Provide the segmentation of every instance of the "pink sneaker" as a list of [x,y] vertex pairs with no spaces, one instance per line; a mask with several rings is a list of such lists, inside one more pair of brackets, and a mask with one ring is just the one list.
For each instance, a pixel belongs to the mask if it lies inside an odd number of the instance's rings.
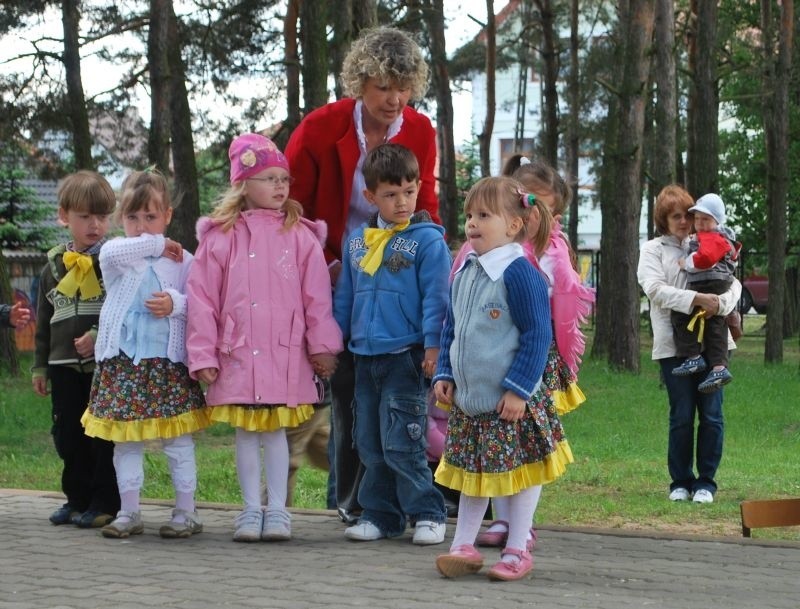
[[461,577],[459,576],[476,573],[483,567],[484,561],[482,556],[472,545],[464,544],[451,549],[450,553],[439,555],[436,559],[436,566],[438,571],[444,576],[450,578]]
[[483,547],[503,547],[506,543],[508,535],[508,522],[503,520],[495,520],[490,524],[489,529],[496,526],[502,526],[506,529],[503,531],[491,532],[488,530],[479,534],[476,539],[476,545]]
[[532,556],[529,552],[511,548],[506,548],[501,552],[501,556],[509,554],[515,555],[519,558],[519,562],[508,562],[498,561],[488,572],[488,576],[490,580],[503,581],[512,581],[521,579],[528,575],[533,569],[533,560]]

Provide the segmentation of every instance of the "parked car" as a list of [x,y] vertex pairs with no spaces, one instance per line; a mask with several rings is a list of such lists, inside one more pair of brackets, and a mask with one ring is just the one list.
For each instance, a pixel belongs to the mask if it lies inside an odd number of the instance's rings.
[[748,312],[754,307],[757,313],[762,314],[767,313],[768,291],[768,280],[767,276],[752,274],[742,280],[743,285],[740,303],[740,310],[744,313]]

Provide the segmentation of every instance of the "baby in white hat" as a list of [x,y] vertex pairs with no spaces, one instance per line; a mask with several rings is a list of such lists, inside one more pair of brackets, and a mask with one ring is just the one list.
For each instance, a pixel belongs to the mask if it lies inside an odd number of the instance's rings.
[[[695,235],[689,241],[689,255],[678,263],[687,273],[687,289],[709,294],[723,294],[729,289],[734,277],[740,246],[733,231],[724,225],[726,217],[724,203],[717,194],[710,193],[703,196],[688,210],[694,214]],[[671,317],[677,356],[687,358],[681,365],[673,369],[672,374],[678,376],[689,376],[712,368],[705,380],[698,385],[698,390],[705,393],[711,393],[733,380],[728,368],[728,327],[724,316],[716,315],[709,318],[702,318],[702,309],[689,314],[673,311]]]

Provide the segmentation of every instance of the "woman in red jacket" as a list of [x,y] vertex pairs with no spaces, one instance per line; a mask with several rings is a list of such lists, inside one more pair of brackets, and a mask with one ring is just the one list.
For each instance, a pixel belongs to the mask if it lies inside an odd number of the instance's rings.
[[[410,36],[397,29],[383,27],[364,31],[353,44],[343,63],[342,80],[347,98],[326,105],[308,114],[289,138],[285,153],[292,170],[294,181],[290,196],[301,203],[306,217],[313,220],[324,220],[329,227],[325,250],[333,287],[340,271],[342,243],[348,234],[365,222],[374,210],[363,195],[365,185],[361,169],[365,156],[373,148],[388,141],[408,147],[417,157],[422,181],[417,200],[417,209],[427,210],[435,221],[439,222],[434,173],[436,154],[435,131],[428,118],[407,105],[409,101],[421,99],[427,89],[429,70],[419,47]],[[360,508],[357,501],[358,488],[363,468],[352,446],[352,406],[354,377],[351,354],[347,350],[339,357],[339,365],[331,381],[336,501],[342,520],[351,524]]]

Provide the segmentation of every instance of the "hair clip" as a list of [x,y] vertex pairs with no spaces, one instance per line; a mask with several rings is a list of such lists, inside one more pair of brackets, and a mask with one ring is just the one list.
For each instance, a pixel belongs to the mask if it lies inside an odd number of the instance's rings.
[[519,160],[519,164],[520,168],[522,166],[531,164],[531,160],[524,156],[521,156]]
[[519,192],[521,202],[524,207],[534,207],[536,200],[536,196],[532,193],[523,192]]

